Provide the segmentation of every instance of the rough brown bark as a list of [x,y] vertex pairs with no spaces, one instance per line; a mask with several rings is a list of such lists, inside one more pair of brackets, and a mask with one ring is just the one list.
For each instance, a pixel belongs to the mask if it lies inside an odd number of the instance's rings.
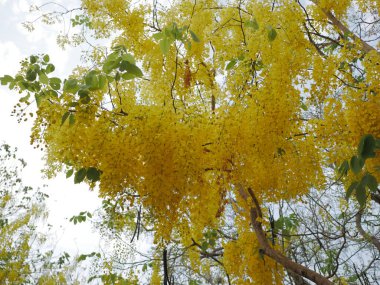
[[[271,258],[283,266],[287,270],[289,270],[296,274],[305,278],[319,285],[332,285],[333,283],[325,277],[318,273],[304,266],[293,261],[284,255],[280,252],[272,248],[269,243],[266,237],[260,221],[259,222],[258,218],[262,218],[262,213],[258,201],[255,196],[252,190],[248,188],[248,191],[254,203],[254,207],[250,207],[251,221],[254,229],[259,243],[263,254]],[[238,186],[239,193],[244,200],[248,202],[248,196],[247,194],[242,186]]]
[[305,280],[304,279],[304,278],[297,274],[289,270],[287,270],[287,271],[289,275],[293,281],[295,285],[310,285],[310,283]]

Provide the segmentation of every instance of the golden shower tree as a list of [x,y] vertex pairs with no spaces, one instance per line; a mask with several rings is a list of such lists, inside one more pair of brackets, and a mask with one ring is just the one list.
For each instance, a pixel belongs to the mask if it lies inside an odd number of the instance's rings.
[[[359,206],[361,216],[378,194],[379,166],[380,110],[380,56],[377,42],[380,1],[349,0],[339,1],[322,0],[318,1],[270,0],[254,1],[180,0],[169,3],[134,2],[122,0],[83,0],[80,12],[71,22],[86,29],[86,36],[112,40],[112,49],[95,46],[87,54],[87,61],[77,67],[69,78],[62,80],[50,74],[55,70],[48,56],[32,56],[23,62],[19,75],[2,77],[1,82],[25,95],[16,111],[21,118],[25,117],[24,107],[35,100],[38,108],[31,138],[33,144],[45,150],[48,177],[64,170],[76,183],[85,182],[94,187],[99,184],[100,196],[110,199],[118,197],[124,206],[140,204],[150,216],[156,244],[164,246],[173,239],[185,247],[195,247],[205,254],[212,243],[200,244],[211,228],[216,233],[232,220],[237,233],[232,237],[218,235],[223,254],[217,255],[230,283],[282,284],[286,273],[307,279],[318,284],[331,284],[339,281],[292,260],[287,254],[287,243],[273,242],[270,231],[271,225],[265,205],[285,201],[299,202],[311,190],[324,190],[332,180],[348,189],[347,197],[355,197],[349,202]],[[202,265],[198,255],[191,255],[191,266],[197,271]],[[378,239],[362,230],[362,234],[376,246]],[[169,284],[168,270],[164,267],[163,282]],[[154,272],[152,282],[160,277]],[[61,44],[69,40],[61,37]]]

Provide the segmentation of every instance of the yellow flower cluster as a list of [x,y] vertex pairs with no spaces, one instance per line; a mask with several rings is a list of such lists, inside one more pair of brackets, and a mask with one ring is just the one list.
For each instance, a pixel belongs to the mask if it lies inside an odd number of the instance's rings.
[[[159,26],[156,19],[146,24],[153,7],[133,6],[125,1],[91,1],[83,0],[83,4],[93,21],[99,37],[118,31],[112,43],[123,46],[135,56],[144,73],[143,79],[110,81],[106,90],[91,92],[91,102],[70,107],[76,123],[61,125],[62,117],[75,97],[67,92],[62,97],[43,102],[39,109],[32,140],[47,145],[47,174],[52,175],[69,165],[75,169],[94,167],[101,170],[100,189],[101,196],[114,197],[121,193],[131,194],[126,203],[140,203],[152,212],[155,220],[156,240],[169,240],[173,232],[179,233],[184,244],[189,243],[191,238],[201,238],[204,228],[219,225],[229,194],[241,201],[234,185],[242,184],[252,189],[260,202],[277,202],[283,199],[297,199],[311,188],[321,188],[324,181],[323,168],[330,163],[338,163],[352,155],[361,136],[370,133],[380,138],[379,66],[377,53],[370,53],[364,56],[361,63],[368,73],[361,83],[347,67],[360,52],[360,44],[344,43],[339,53],[326,51],[326,57],[321,57],[305,35],[303,23],[304,13],[294,1],[283,1],[274,10],[272,1],[249,1],[244,9],[238,9],[240,1],[227,1],[222,9],[217,1],[177,1],[158,14]],[[282,269],[272,261],[261,257],[255,236],[247,223],[240,228],[238,240],[224,244],[225,253],[223,258],[227,271],[235,276],[237,284],[281,284]],[[153,34],[174,23],[183,28],[183,38],[172,41],[164,54],[159,40],[154,38]],[[320,1],[321,6],[343,17],[353,1]],[[317,27],[328,33],[325,16],[321,13],[322,20]],[[93,61],[98,61],[103,57],[96,53]],[[158,283],[158,272],[153,278]]]

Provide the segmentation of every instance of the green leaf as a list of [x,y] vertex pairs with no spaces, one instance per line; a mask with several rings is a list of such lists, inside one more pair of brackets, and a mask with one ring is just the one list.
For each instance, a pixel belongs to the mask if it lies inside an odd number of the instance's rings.
[[120,77],[120,73],[118,72],[116,72],[114,79],[115,77],[115,81],[119,81],[121,76]]
[[69,79],[64,82],[63,91],[66,92],[74,94],[78,91],[79,87],[78,85],[78,81],[75,79]]
[[233,59],[227,64],[225,69],[228,70],[232,69],[235,65],[236,65],[237,61],[236,59]]
[[305,111],[309,110],[308,109],[307,106],[303,103],[301,103],[301,108]]
[[159,32],[155,34],[154,33],[153,38],[158,41],[159,40],[161,40],[164,36],[163,32]]
[[97,74],[97,72],[93,70],[94,71],[90,71],[85,77],[85,83],[89,88],[89,89],[93,91],[99,89],[99,80]]
[[58,93],[56,91],[52,90],[49,90],[45,91],[46,96],[49,97],[58,98]]
[[72,176],[74,170],[73,169],[69,169],[71,170],[68,170],[66,174],[66,178],[68,178]]
[[275,40],[277,36],[277,32],[276,31],[273,27],[269,27],[268,30],[268,38],[270,42],[274,41]]
[[26,74],[25,78],[29,81],[33,82],[37,77],[37,73],[33,68],[29,68],[26,73]]
[[75,121],[75,117],[73,113],[72,112],[69,116],[69,126],[70,126],[74,125]]
[[37,107],[39,107],[41,103],[42,99],[42,98],[41,94],[35,94],[35,99]]
[[37,56],[31,55],[29,59],[30,59],[30,63],[33,64],[37,62],[38,58]]
[[106,61],[115,61],[119,59],[120,58],[120,54],[119,51],[116,51],[111,53],[107,56]]
[[375,152],[376,145],[376,141],[374,137],[372,135],[368,134],[366,135],[364,135],[361,139],[358,148],[358,153],[364,160],[368,158],[375,157],[376,153]]
[[47,63],[48,61],[49,63],[50,59],[49,55],[45,54],[43,57],[43,61]]
[[126,62],[126,66],[125,70],[129,73],[135,75],[137,77],[142,77],[143,75],[143,73],[140,68],[135,65],[128,62]]
[[86,176],[86,172],[88,171],[84,168],[82,168],[76,172],[74,178],[74,183],[77,184],[81,183],[84,179]]
[[258,30],[259,28],[259,26],[256,20],[257,19],[254,19],[250,21],[244,23],[245,27],[249,27],[255,30]]
[[120,76],[125,80],[130,80],[135,78],[137,77],[133,74],[129,73],[124,73]]
[[358,201],[360,206],[363,207],[365,205],[367,197],[366,190],[363,186],[359,184],[355,191],[356,197]]
[[123,54],[121,58],[123,61],[127,61],[132,64],[135,64],[135,60],[133,56],[131,54],[127,53],[125,54]]
[[86,104],[90,103],[91,99],[90,96],[85,96],[81,98],[80,101],[82,104]]
[[99,89],[103,89],[105,86],[107,82],[107,78],[104,74],[100,74],[98,77],[99,81]]
[[87,216],[88,218],[92,218],[92,214],[89,212],[87,212]]
[[370,190],[374,192],[377,191],[378,185],[377,178],[372,175],[368,173],[362,178],[362,180],[363,186],[367,186]]
[[7,85],[9,83],[13,82],[14,80],[12,76],[8,75],[4,75],[3,77],[0,77],[1,85]]
[[113,69],[114,69],[118,67],[120,62],[120,57],[119,59],[111,60],[106,60],[103,65],[103,71],[107,74],[111,73]]
[[126,47],[123,45],[117,45],[112,47],[111,46],[111,50],[115,51],[116,52],[121,52],[119,51],[123,52],[126,51]]
[[92,181],[90,182],[95,182],[100,180],[100,174],[101,174],[99,170],[93,167],[89,167],[87,170],[87,176],[88,180]]
[[79,262],[83,261],[87,259],[87,255],[83,254],[81,255],[77,258],[78,263]]
[[19,99],[19,102],[27,102],[28,101],[30,97],[30,93],[28,92],[29,93],[25,96]]
[[345,160],[341,165],[339,168],[339,170],[338,170],[341,175],[347,175],[349,168],[349,164],[347,160]]
[[104,62],[103,65],[103,71],[107,74],[111,73],[112,71],[113,70],[118,67],[121,60],[121,57],[118,51],[110,54]]
[[203,241],[201,245],[201,247],[202,251],[206,251],[209,245],[207,242],[208,241]]
[[61,87],[61,79],[56,77],[53,77],[49,79],[49,85],[55,90],[59,90]]
[[164,38],[160,41],[159,45],[160,43],[160,47],[163,54],[166,55],[169,51],[170,46],[170,42],[168,38]]
[[354,155],[351,159],[350,164],[351,170],[356,174],[358,174],[360,172],[364,165],[364,161],[361,157],[355,156]]
[[360,184],[356,181],[352,183],[348,188],[346,192],[346,197],[345,197],[347,201],[348,201],[351,196],[353,192],[357,187]]
[[191,37],[192,38],[194,42],[200,42],[200,40],[198,36],[191,30],[189,30]]
[[38,73],[40,82],[47,85],[49,83],[49,79],[45,73],[46,72],[41,71],[39,72]]
[[70,114],[69,110],[68,112],[67,112],[62,116],[61,123],[61,127],[63,125],[69,116]]
[[91,92],[87,89],[79,89],[78,92],[79,97],[81,98],[88,97],[90,93]]
[[52,64],[48,64],[46,68],[46,73],[50,73],[54,71],[55,70],[55,66]]
[[129,63],[130,62],[123,60],[122,60],[119,67],[119,71],[123,72],[124,71],[126,70],[127,63],[128,65]]

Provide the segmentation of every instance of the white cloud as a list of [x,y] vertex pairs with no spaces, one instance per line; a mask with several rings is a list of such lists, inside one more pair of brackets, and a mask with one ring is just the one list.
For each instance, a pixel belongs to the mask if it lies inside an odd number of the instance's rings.
[[30,5],[29,4],[26,0],[20,0],[16,1],[12,1],[12,10],[14,14],[19,14],[28,12],[29,10]]
[[7,73],[8,74],[13,74],[17,72],[19,68],[18,62],[19,63],[23,56],[20,50],[14,42],[10,41],[5,41],[7,42],[0,42],[0,58],[2,59],[2,63],[0,66],[0,75]]

